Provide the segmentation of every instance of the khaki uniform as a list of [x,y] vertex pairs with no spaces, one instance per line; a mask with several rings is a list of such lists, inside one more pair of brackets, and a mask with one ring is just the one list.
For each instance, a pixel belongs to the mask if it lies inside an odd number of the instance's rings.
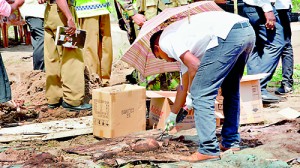
[[[76,49],[64,48],[60,46],[56,46],[54,41],[56,33],[57,26],[67,26],[67,19],[63,13],[60,10],[56,4],[49,4],[48,2],[45,10],[44,27],[45,31],[44,40],[45,38],[44,45],[45,69],[46,69],[46,97],[49,104],[54,104],[59,103],[61,99],[62,99],[67,103],[73,106],[78,106],[81,104],[84,97],[84,63],[82,53],[80,49]],[[74,7],[70,5],[70,10],[73,14],[74,18],[76,18],[76,13]]]
[[152,18],[158,14],[163,10],[166,8],[178,7],[179,6],[186,5],[188,4],[188,0],[137,0],[137,6],[136,4],[139,13],[144,14],[147,20],[151,19]]
[[87,31],[87,35],[83,52],[85,65],[88,71],[89,75],[97,74],[101,78],[103,82],[105,82],[110,79],[113,57],[112,39],[111,35],[110,18],[109,14],[110,10],[110,3],[106,0],[76,0],[76,10],[78,15],[80,28]]
[[[193,0],[116,0],[120,6],[121,6],[122,10],[121,12],[124,17],[122,18],[129,20],[126,22],[130,22],[130,17],[136,14],[136,13],[143,14],[146,18],[148,20],[156,16],[157,15],[166,8],[175,7],[186,5],[189,3],[193,2]],[[134,24],[135,31],[135,35],[137,37],[140,28],[138,25]],[[135,38],[133,40],[131,37],[130,41],[133,42]]]
[[87,31],[87,35],[84,50],[83,48],[85,67],[86,65],[89,75],[96,74],[102,79],[110,79],[112,66],[113,54],[112,42],[110,22],[110,18],[109,14],[104,14],[106,15],[95,16],[84,18],[80,18],[79,21],[80,28]]
[[[179,6],[186,5],[188,4],[188,0],[137,0],[136,2],[136,6],[138,10],[138,14],[139,13],[143,14],[146,18],[146,20],[150,20],[152,18],[156,16],[162,11],[167,8],[177,7]],[[136,38],[139,32],[139,26],[135,24],[136,36]]]

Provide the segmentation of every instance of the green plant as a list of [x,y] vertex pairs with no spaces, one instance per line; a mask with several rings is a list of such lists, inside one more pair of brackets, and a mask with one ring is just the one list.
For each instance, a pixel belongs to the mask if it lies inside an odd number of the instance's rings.
[[292,0],[292,6],[293,4],[292,12],[300,12],[300,0]]
[[[271,80],[268,84],[268,87],[280,87],[280,83],[282,80],[282,68],[280,65],[276,70]],[[300,64],[296,64],[294,67],[294,71],[293,75],[294,83],[293,88],[295,92],[300,92]]]
[[[278,66],[271,80],[268,84],[268,87],[272,87],[276,88],[280,87],[280,86],[282,79],[282,66]],[[293,86],[294,92],[299,93],[300,91],[300,64],[296,64],[295,66],[294,64],[294,69],[293,76],[294,82]],[[245,67],[243,75],[247,75],[247,70]]]

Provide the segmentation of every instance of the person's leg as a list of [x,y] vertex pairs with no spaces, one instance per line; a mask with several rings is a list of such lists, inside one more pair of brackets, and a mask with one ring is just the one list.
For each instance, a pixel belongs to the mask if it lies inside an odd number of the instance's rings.
[[86,39],[84,49],[81,51],[83,51],[84,59],[84,63],[87,69],[90,76],[94,74],[98,74],[100,78],[101,75],[100,62],[98,54],[99,42],[99,35],[100,37],[99,30],[99,21],[100,17],[98,16],[93,16],[95,17],[80,18],[79,21],[80,28],[87,31]]
[[85,86],[84,79],[84,63],[82,53],[80,49],[74,49],[64,48],[61,60],[61,75],[63,86],[62,84],[63,96],[63,101],[73,106],[78,106],[82,104],[82,101],[84,97],[84,90]]
[[32,42],[33,50],[33,69],[36,70],[45,70],[44,65],[44,20],[43,18],[33,17],[26,17],[25,19],[30,29]]
[[293,71],[294,61],[293,54],[293,50],[291,42],[291,34],[290,15],[290,9],[284,9],[282,10],[278,10],[278,14],[281,22],[281,24],[284,29],[284,38],[286,43],[283,51],[281,56],[282,60],[282,78],[281,87],[274,93],[279,94],[283,94],[288,93],[292,91],[293,83]]
[[11,95],[11,91],[10,84],[6,71],[2,58],[1,53],[0,54],[0,103],[3,103],[11,100],[12,96]]
[[[217,139],[215,134],[216,124],[216,120],[214,112],[214,102],[218,92],[218,89],[222,84],[226,77],[231,71],[239,57],[248,47],[250,53],[255,39],[254,32],[251,26],[249,26],[241,30],[239,29],[232,29],[225,41],[219,38],[219,44],[217,47],[207,50],[201,61],[201,63],[196,74],[191,87],[191,95],[192,95],[194,111],[196,127],[200,141],[198,152],[207,155],[219,155],[219,149]],[[235,101],[238,99],[238,87],[237,87],[232,98],[225,93],[226,100],[225,101],[226,113],[228,117],[232,117],[234,115],[238,115],[239,101]],[[239,83],[239,76],[242,70],[242,64],[238,69],[237,75],[235,77],[234,83],[235,88]],[[234,127],[238,124],[237,116],[234,116]],[[244,55],[239,62],[246,61]],[[232,127],[232,124],[228,123],[228,129]],[[235,107],[235,109],[226,109],[230,107]],[[231,132],[224,134],[230,136]]]
[[[64,48],[63,49],[61,57],[61,78],[62,82],[63,98],[63,107],[67,107],[71,109],[77,110],[90,109],[90,107],[85,105],[81,106],[82,105],[85,91],[84,74],[84,62],[82,52],[80,49],[76,49]],[[65,26],[66,24],[67,26],[67,18],[62,15],[61,13],[60,17]],[[70,7],[70,11],[75,15],[75,11],[74,7]],[[74,107],[79,107],[77,108],[72,108]]]
[[100,36],[99,52],[100,65],[101,69],[101,79],[104,79],[103,83],[107,82],[104,80],[109,80],[111,75],[111,72],[113,57],[112,39],[111,35],[110,18],[109,14],[105,14],[107,15],[101,15],[100,18]]
[[45,12],[45,22],[44,28],[45,26],[44,39],[44,49],[46,77],[46,96],[48,104],[51,105],[59,104],[60,103],[63,96],[62,88],[61,75],[61,66],[60,57],[62,50],[61,46],[56,46],[54,41],[55,37],[56,30],[58,25],[63,25],[63,24],[60,19],[60,17],[57,12],[58,8],[56,5],[47,5]]
[[280,21],[277,14],[276,10],[273,10],[276,18],[275,29],[273,30],[266,29],[265,24],[266,20],[265,19],[264,13],[261,8],[252,6],[245,4],[243,10],[245,15],[249,20],[255,31],[256,35],[256,45],[251,56],[249,58],[247,65],[247,74],[269,73],[269,75],[260,81],[263,100],[265,95],[269,95],[265,97],[276,100],[274,101],[279,101],[279,98],[275,97],[276,96],[271,97],[269,93],[267,92],[266,87],[267,89],[267,84],[271,79],[274,73],[279,62],[280,56],[283,50],[284,44],[285,44],[283,34],[283,27],[279,24]]
[[221,87],[222,89],[222,96],[224,97],[223,102],[223,106],[224,122],[222,128],[221,134],[222,136],[222,140],[221,144],[224,149],[234,148],[237,149],[239,148],[240,140],[240,135],[238,131],[240,118],[240,81],[243,75],[245,65],[248,58],[248,57],[252,51],[251,48],[253,48],[254,44],[255,43],[251,44],[248,44],[248,47],[246,49],[239,57],[233,68],[225,79]]

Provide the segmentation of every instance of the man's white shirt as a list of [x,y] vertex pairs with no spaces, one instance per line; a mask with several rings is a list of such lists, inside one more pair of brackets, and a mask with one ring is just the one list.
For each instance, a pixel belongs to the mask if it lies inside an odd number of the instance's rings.
[[243,2],[249,5],[261,7],[262,8],[264,12],[268,12],[273,10],[273,8],[271,4],[271,1],[269,0],[243,0]]
[[190,24],[187,18],[173,23],[164,29],[164,30],[160,37],[159,45],[164,52],[171,58],[173,58],[180,62],[181,62],[181,72],[186,73],[188,69],[183,63],[180,58],[181,55],[187,51],[189,51],[194,55],[200,60],[208,49],[218,46],[218,37],[225,39],[229,33],[232,28],[234,24],[241,22],[248,21],[248,19],[235,14],[230,13],[222,11],[210,11],[194,15],[190,17]]
[[275,8],[278,9],[289,9],[292,5],[292,4],[291,0],[276,0],[275,4]]

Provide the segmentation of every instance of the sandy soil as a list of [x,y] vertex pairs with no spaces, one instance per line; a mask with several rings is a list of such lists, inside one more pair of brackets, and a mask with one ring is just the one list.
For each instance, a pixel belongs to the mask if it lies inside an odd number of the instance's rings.
[[[243,150],[235,154],[228,153],[219,161],[210,163],[192,164],[181,162],[170,163],[166,164],[161,162],[174,162],[175,155],[188,155],[196,150],[198,140],[195,129],[179,132],[185,137],[186,141],[174,140],[169,142],[167,146],[156,148],[152,151],[138,153],[131,150],[126,150],[109,155],[99,159],[95,159],[95,155],[87,152],[79,154],[75,152],[68,152],[67,148],[75,148],[81,146],[88,149],[100,143],[105,144],[105,139],[96,139],[91,135],[87,135],[58,140],[44,141],[16,142],[5,144],[0,144],[0,166],[17,165],[25,167],[92,167],[98,165],[116,166],[116,158],[130,158],[144,157],[144,161],[134,162],[130,162],[133,164],[146,164],[155,167],[173,166],[196,167],[202,166],[213,167],[253,167],[268,167],[272,166],[279,167],[300,167],[300,119],[288,120],[277,123],[277,112],[282,109],[289,107],[299,111],[300,107],[299,103],[300,95],[294,94],[288,96],[284,97],[285,101],[264,108],[264,114],[267,119],[264,124],[258,124],[241,126],[241,134]],[[69,112],[61,108],[53,110],[47,109],[44,93],[45,89],[45,74],[40,71],[32,71],[32,53],[31,46],[20,45],[0,50],[2,54],[11,83],[14,100],[24,100],[23,107],[20,112],[4,107],[0,107],[0,125],[11,123],[27,121],[28,122],[39,122],[91,115],[91,112],[86,111],[78,113]],[[114,60],[113,73],[110,85],[125,83],[125,76],[131,72],[132,68],[118,60]],[[112,144],[128,144],[125,137],[122,139],[115,139],[107,140]],[[92,80],[86,84],[90,89],[100,87],[99,85]],[[157,154],[163,155],[166,160],[158,159]],[[218,137],[220,131],[218,128]]]

